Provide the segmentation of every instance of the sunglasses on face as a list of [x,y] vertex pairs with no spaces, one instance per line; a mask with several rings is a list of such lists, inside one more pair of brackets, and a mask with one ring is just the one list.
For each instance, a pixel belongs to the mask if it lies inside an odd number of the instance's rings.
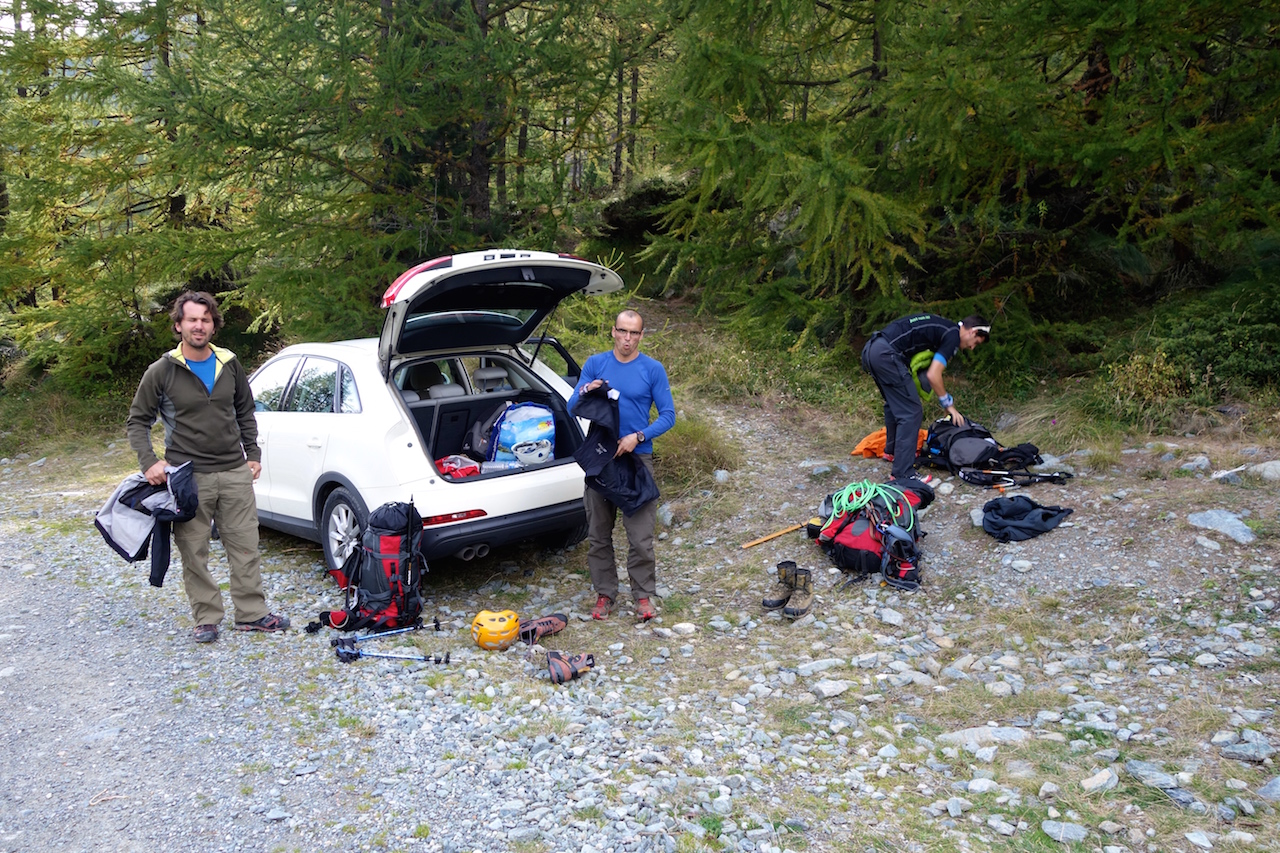
[[643,334],[643,330],[635,330],[637,331],[623,329],[616,327],[614,327],[613,331],[620,336],[629,337],[639,337]]

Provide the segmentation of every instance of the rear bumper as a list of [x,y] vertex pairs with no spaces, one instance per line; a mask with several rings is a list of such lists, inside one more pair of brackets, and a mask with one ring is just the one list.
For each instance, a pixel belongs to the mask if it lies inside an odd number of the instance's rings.
[[575,528],[586,523],[585,511],[581,498],[573,501],[499,517],[487,517],[440,527],[428,527],[424,529],[423,544],[424,555],[428,561],[455,554],[464,548],[485,545],[494,548],[542,535]]

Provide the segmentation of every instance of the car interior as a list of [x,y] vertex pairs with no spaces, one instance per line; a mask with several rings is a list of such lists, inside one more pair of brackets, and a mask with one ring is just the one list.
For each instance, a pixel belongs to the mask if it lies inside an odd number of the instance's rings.
[[[493,357],[449,359],[414,363],[397,371],[393,378],[403,397],[424,445],[429,447],[432,461],[452,455],[462,455],[465,440],[473,425],[489,417],[496,407],[505,403],[536,402],[552,410],[555,424],[555,462],[571,462],[573,453],[581,445],[582,435],[563,398],[547,387],[523,366],[509,360]],[[484,477],[505,475],[513,472],[503,471],[479,475]],[[463,375],[469,377],[465,384],[454,379]]]

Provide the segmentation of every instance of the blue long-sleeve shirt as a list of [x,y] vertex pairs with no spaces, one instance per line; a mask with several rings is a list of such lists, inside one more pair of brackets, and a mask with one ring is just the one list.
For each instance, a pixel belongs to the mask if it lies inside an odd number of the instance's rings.
[[[619,427],[621,436],[640,431],[645,434],[645,441],[636,447],[635,453],[652,453],[652,440],[672,428],[675,423],[675,408],[666,371],[660,362],[642,353],[628,363],[619,362],[611,349],[591,356],[584,363],[575,394],[581,393],[582,388],[595,379],[602,379],[619,392]],[[650,410],[656,406],[658,414],[657,419],[650,423]]]

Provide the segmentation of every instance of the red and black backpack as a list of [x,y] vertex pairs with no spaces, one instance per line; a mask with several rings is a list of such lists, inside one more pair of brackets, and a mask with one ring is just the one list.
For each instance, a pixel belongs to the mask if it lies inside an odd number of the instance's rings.
[[390,502],[372,511],[362,538],[362,548],[353,554],[354,567],[347,571],[346,600],[343,610],[321,612],[319,624],[345,631],[368,630],[379,631],[413,626],[422,612],[421,578],[427,569],[422,552],[423,522],[412,503]]
[[904,589],[916,589],[921,583],[918,541],[923,537],[916,511],[928,506],[934,498],[932,488],[916,479],[887,485],[865,481],[852,484],[828,497],[819,513],[826,518],[816,535],[817,542],[839,569],[857,579],[879,573],[889,585]]

